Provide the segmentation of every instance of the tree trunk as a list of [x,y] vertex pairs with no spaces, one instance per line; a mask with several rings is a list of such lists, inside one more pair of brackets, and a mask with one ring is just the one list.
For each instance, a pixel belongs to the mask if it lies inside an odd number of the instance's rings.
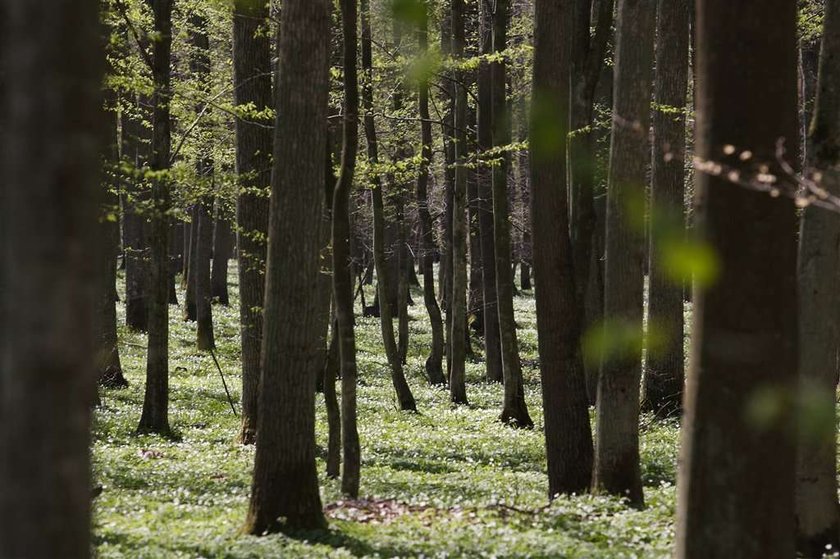
[[[337,321],[342,381],[342,405],[344,468],[342,479],[342,492],[353,498],[358,498],[360,478],[360,447],[357,429],[357,374],[356,347],[354,327],[352,260],[350,250],[350,222],[349,201],[354,177],[358,147],[358,130],[359,102],[357,61],[358,41],[356,0],[341,0],[343,43],[344,103],[343,135],[340,172],[333,197],[333,220],[332,235],[333,257],[333,286]],[[386,307],[389,302],[384,296],[380,303]]]
[[215,348],[212,314],[211,279],[210,272],[213,226],[213,221],[211,217],[210,199],[205,199],[198,203],[197,246],[195,253],[196,260],[191,267],[194,277],[195,285],[197,333],[197,346],[199,350],[211,350]]
[[213,238],[213,250],[211,298],[218,301],[218,303],[225,306],[229,305],[228,279],[229,261],[233,253],[233,235],[229,221],[221,207],[221,198],[217,197],[215,205],[214,231]]
[[[385,254],[385,223],[383,193],[383,185],[380,175],[376,174],[373,178],[372,202],[373,212],[374,259],[377,276],[377,291],[379,299],[381,329],[385,351],[400,409],[410,411],[416,411],[415,400],[405,377],[394,333],[392,309],[387,293],[391,278]],[[368,160],[370,165],[374,167],[378,164],[378,145],[373,114],[372,63],[371,35],[369,5],[369,0],[362,0],[361,5],[362,33],[362,65],[365,76],[362,97],[363,108],[365,113],[364,120]]]
[[98,2],[37,2],[17,0],[4,3],[3,133],[3,180],[0,184],[2,239],[5,266],[0,269],[0,354],[0,480],[0,556],[80,559],[92,556],[89,449],[92,405],[95,396],[94,317],[95,264],[90,256],[97,252],[95,232],[100,189],[100,142],[103,122],[101,93],[104,62]]
[[[496,281],[497,272],[495,263],[496,245],[494,226],[493,203],[494,171],[487,159],[486,153],[494,146],[494,100],[493,65],[486,61],[481,63],[478,70],[478,146],[481,160],[477,168],[478,198],[477,208],[480,233],[481,273],[483,296],[483,327],[485,346],[485,378],[491,382],[503,382],[503,373],[499,324],[498,299]],[[498,3],[491,0],[480,0],[480,48],[482,56],[494,53],[493,36],[494,5],[496,10],[500,9]],[[509,275],[509,265],[504,275]]]
[[195,289],[197,284],[195,275],[199,265],[197,253],[199,244],[198,229],[201,211],[201,203],[194,203],[190,209],[191,220],[187,227],[188,244],[185,263],[184,282],[185,293],[184,300],[183,316],[185,321],[197,321],[197,310],[196,293]]
[[[271,122],[236,119],[236,160],[240,191],[237,201],[237,251],[239,280],[242,359],[242,400],[240,440],[245,444],[253,444],[256,438],[258,394],[261,373],[260,358],[262,334],[266,247],[269,216],[269,195],[271,167],[272,139]],[[270,38],[260,29],[267,23],[268,9],[266,5],[245,0],[235,0],[233,53],[235,89],[235,101],[238,106],[253,103],[256,110],[261,113],[272,106],[271,51]]]
[[688,0],[659,0],[658,11],[656,55],[655,99],[653,123],[653,153],[651,195],[651,232],[649,258],[648,330],[663,337],[663,347],[648,352],[646,359],[643,400],[645,408],[661,416],[680,416],[684,383],[684,325],[683,282],[668,276],[666,258],[661,251],[671,245],[682,242],[686,235],[684,211],[685,155],[685,115],[688,79],[689,8]]
[[[418,86],[418,110],[421,121],[421,151],[422,157],[417,178],[416,193],[421,233],[421,252],[420,257],[423,279],[424,301],[429,318],[432,334],[432,339],[429,356],[425,363],[425,370],[430,383],[434,385],[444,385],[446,381],[443,374],[442,362],[444,347],[444,332],[441,312],[435,293],[434,263],[437,252],[434,241],[432,220],[429,208],[428,186],[430,174],[429,168],[433,158],[432,124],[430,120],[429,101],[429,87],[428,80],[421,80]],[[428,13],[424,11],[424,16],[417,34],[422,57],[428,50]]]
[[168,353],[169,343],[169,309],[168,304],[169,282],[168,244],[169,221],[167,214],[170,204],[169,176],[163,176],[170,166],[171,136],[170,110],[171,90],[170,60],[172,40],[171,28],[172,0],[153,0],[154,28],[159,38],[153,42],[152,69],[155,87],[153,97],[153,126],[151,170],[163,173],[153,180],[152,190],[153,212],[148,239],[151,259],[149,272],[148,327],[148,340],[145,397],[138,431],[169,435],[168,407],[169,387]]
[[[486,260],[486,269],[495,265],[495,278],[498,296],[498,314],[501,350],[504,375],[504,398],[501,421],[512,426],[527,428],[533,427],[533,422],[528,412],[524,394],[524,384],[519,354],[513,303],[513,282],[510,245],[510,231],[508,185],[509,156],[505,152],[493,169],[490,201],[494,223],[495,249],[494,258]],[[494,147],[502,147],[510,143],[509,111],[506,96],[506,64],[503,60],[492,65],[492,99],[493,121],[492,142]],[[507,0],[497,0],[493,17],[493,51],[500,54],[507,48],[507,28],[509,16],[509,5]]]
[[[465,369],[466,357],[467,315],[466,311],[468,226],[466,218],[467,208],[467,169],[465,165],[468,153],[467,144],[467,92],[464,84],[460,84],[456,87],[454,124],[455,132],[455,178],[453,191],[452,234],[452,291],[449,303],[451,307],[451,323],[450,344],[451,362],[449,371],[450,399],[455,404],[467,404]],[[464,57],[465,40],[464,27],[464,0],[451,0],[452,54],[456,60]]]
[[531,168],[531,210],[533,233],[533,262],[536,285],[536,309],[543,401],[550,498],[562,493],[581,493],[589,488],[592,461],[592,439],[583,374],[579,354],[579,317],[576,308],[566,190],[566,153],[567,121],[563,118],[568,102],[570,53],[564,39],[568,23],[569,9],[566,4],[545,0],[535,2],[534,98],[532,102],[530,158]]
[[321,505],[315,455],[315,385],[319,360],[317,311],[320,237],[318,224],[321,220],[324,203],[324,154],[326,149],[331,9],[329,0],[285,0],[281,15],[278,52],[277,114],[285,116],[276,120],[272,180],[271,209],[265,301],[264,344],[261,363],[263,372],[259,392],[258,434],[252,490],[245,532],[255,535],[283,529],[320,529],[326,524]]
[[[648,157],[648,127],[651,97],[651,79],[656,10],[655,0],[620,0],[618,11],[613,123],[607,205],[605,300],[604,317],[615,327],[605,326],[606,336],[625,328],[642,338],[644,274],[644,227],[638,223],[644,219],[634,204],[644,204],[644,189]],[[626,497],[633,506],[642,507],[644,502],[641,478],[639,451],[639,400],[641,373],[641,346],[631,347],[605,353],[602,361],[598,395],[595,463],[593,479],[593,489]]]
[[[840,349],[840,323],[838,319],[838,296],[836,284],[840,271],[840,222],[835,215],[821,208],[810,206],[805,209],[801,225],[799,255],[800,351],[799,356],[800,389],[809,418],[819,418],[820,423],[807,424],[801,435],[798,451],[796,497],[796,510],[799,552],[808,557],[819,557],[828,550],[836,550],[840,545],[840,523],[837,494],[836,404],[835,399],[838,377],[837,356]],[[836,167],[840,160],[840,73],[836,63],[840,52],[840,0],[829,0],[826,4],[823,39],[817,92],[808,151],[808,165],[811,171],[822,173],[821,186],[833,195],[840,195],[840,175]]]
[[[774,197],[732,184],[725,174],[697,173],[698,228],[718,256],[720,273],[715,284],[695,293],[691,368],[688,373],[678,486],[676,552],[677,558],[756,557],[786,559],[795,556],[795,438],[792,407],[796,392],[798,343],[796,265],[797,218],[794,203],[787,197]],[[727,0],[697,0],[697,64],[697,156],[701,160],[729,166],[746,176],[755,174],[766,164],[770,174],[780,174],[775,143],[785,138],[789,163],[797,165],[796,0],[733,3]]]

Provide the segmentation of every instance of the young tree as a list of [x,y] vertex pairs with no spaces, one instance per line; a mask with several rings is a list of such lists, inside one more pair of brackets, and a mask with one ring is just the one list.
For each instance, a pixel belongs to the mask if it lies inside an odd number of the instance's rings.
[[[357,375],[356,347],[354,325],[352,264],[350,246],[350,219],[349,204],[355,171],[358,146],[358,134],[359,100],[357,62],[358,24],[356,0],[341,0],[343,50],[344,102],[343,135],[340,172],[333,196],[332,206],[333,288],[338,330],[338,340],[342,379],[342,421],[344,464],[342,479],[342,492],[354,498],[358,496],[360,477],[360,448],[357,430],[356,395]],[[389,305],[388,297],[382,296],[379,303],[385,307]]]
[[233,254],[233,234],[227,212],[223,206],[224,202],[221,197],[217,195],[214,206],[213,254],[212,269],[211,298],[218,301],[220,305],[226,306],[230,305],[228,282],[229,261]]
[[[729,182],[739,174],[779,174],[776,144],[781,138],[790,151],[784,158],[795,164],[797,131],[796,0],[733,3],[727,0],[697,0],[697,155],[706,162],[697,178],[698,204],[702,211],[698,226],[719,258],[720,274],[714,285],[694,295],[695,323],[686,394],[678,486],[676,556],[680,558],[737,557],[794,558],[794,521],[795,449],[790,416],[783,402],[795,394],[798,350],[796,212],[792,200],[746,189]],[[774,400],[778,413],[758,413]],[[718,165],[731,166],[732,172],[718,172]]]
[[664,335],[664,347],[649,351],[646,360],[643,401],[646,408],[658,415],[680,415],[684,383],[683,294],[684,286],[668,275],[659,246],[681,242],[685,234],[684,202],[685,162],[685,112],[688,80],[689,44],[689,16],[690,8],[688,0],[659,0],[658,9],[656,52],[656,66],[653,120],[653,151],[651,197],[652,228],[649,253],[649,329],[659,329]]
[[[441,313],[435,293],[435,281],[433,267],[437,251],[434,240],[434,231],[430,208],[428,188],[433,151],[432,125],[429,108],[429,80],[424,75],[418,85],[418,110],[421,121],[421,152],[422,158],[417,176],[416,191],[422,243],[421,264],[423,283],[424,302],[429,318],[432,334],[432,340],[429,355],[425,363],[425,370],[430,383],[434,385],[445,385],[442,363],[444,348],[444,330]],[[423,16],[417,31],[417,35],[421,56],[428,52],[428,6],[424,4]]]
[[156,39],[153,43],[152,70],[155,87],[153,95],[153,121],[151,170],[160,174],[153,180],[152,193],[153,208],[148,242],[151,249],[151,258],[149,278],[148,321],[148,341],[145,394],[143,408],[138,431],[168,434],[170,430],[168,418],[169,376],[168,364],[169,332],[169,310],[168,306],[169,284],[168,242],[169,222],[167,214],[170,204],[169,180],[165,175],[170,166],[171,136],[170,110],[171,88],[171,66],[172,23],[171,19],[173,0],[150,0],[153,10]]
[[535,17],[533,92],[530,128],[531,215],[533,232],[533,268],[536,284],[536,309],[550,498],[562,493],[578,493],[586,491],[590,485],[593,451],[585,384],[579,356],[579,316],[576,310],[571,248],[568,225],[568,206],[566,194],[566,155],[570,52],[566,40],[571,6],[568,1],[535,0]]
[[[449,377],[451,402],[458,404],[467,404],[465,377],[467,322],[466,308],[467,272],[467,242],[468,228],[466,219],[467,201],[467,169],[465,165],[468,152],[467,143],[467,92],[465,84],[456,84],[455,96],[454,133],[455,155],[455,174],[452,207],[452,290],[449,302],[451,315],[451,329],[449,342],[450,360]],[[451,0],[452,55],[456,60],[463,58],[465,46],[464,25],[464,0]]]
[[[254,444],[256,436],[258,399],[258,388],[261,374],[260,359],[262,332],[266,246],[269,216],[268,194],[271,178],[272,132],[268,119],[249,116],[236,119],[236,158],[239,181],[239,194],[237,200],[237,232],[242,358],[242,416],[240,439],[244,444]],[[236,106],[247,106],[252,103],[256,114],[263,114],[272,105],[271,50],[269,35],[265,29],[268,22],[268,4],[247,0],[236,0],[234,6],[233,53],[235,93]]]
[[258,435],[251,498],[245,530],[254,535],[282,529],[311,529],[324,527],[315,456],[315,384],[319,359],[317,318],[320,235],[318,226],[324,203],[324,183],[328,104],[331,7],[329,0],[285,0],[281,14],[278,51],[277,113],[284,116],[276,120],[272,180],[271,211],[266,286],[262,377],[259,390]]
[[[837,356],[840,349],[840,325],[836,311],[840,302],[835,282],[840,272],[840,221],[836,215],[823,209],[811,206],[805,209],[801,224],[798,267],[800,314],[800,335],[799,370],[801,395],[810,416],[821,420],[805,424],[798,449],[796,497],[796,510],[799,551],[809,557],[820,556],[828,549],[837,550],[840,546],[840,521],[837,496],[836,419]],[[837,166],[840,161],[840,70],[836,62],[840,56],[840,0],[828,0],[825,5],[825,15],[817,93],[809,141],[808,167],[822,175],[821,186],[833,195],[840,194],[840,173]]]
[[[613,119],[607,206],[605,305],[604,313],[607,320],[642,334],[644,267],[643,229],[637,222],[644,218],[634,214],[633,199],[643,199],[648,155],[648,128],[651,94],[651,79],[656,10],[655,0],[620,0],[618,10]],[[643,498],[639,457],[639,399],[641,372],[641,347],[623,348],[604,357],[598,388],[596,446],[593,485],[595,489],[627,497],[633,505],[643,506]]]
[[[392,270],[387,261],[385,252],[386,238],[385,212],[383,191],[383,181],[377,172],[373,177],[372,199],[373,213],[374,260],[377,276],[377,287],[382,337],[395,391],[402,410],[415,411],[416,405],[414,397],[405,377],[393,328],[393,309],[389,294],[390,284],[394,279],[391,275]],[[373,95],[372,42],[369,0],[361,0],[362,51],[362,66],[364,74],[364,82],[362,90],[362,103],[365,114],[364,121],[368,161],[374,167],[379,163],[378,143],[373,112]],[[352,298],[352,284],[348,296]]]
[[99,150],[104,125],[101,94],[104,63],[99,2],[15,0],[3,3],[2,13],[5,32],[3,44],[3,180],[0,185],[0,241],[6,263],[0,273],[0,430],[0,557],[57,557],[81,559],[91,556],[90,471],[89,456],[91,407],[95,394],[93,311],[97,268],[90,256],[95,253],[101,161]]

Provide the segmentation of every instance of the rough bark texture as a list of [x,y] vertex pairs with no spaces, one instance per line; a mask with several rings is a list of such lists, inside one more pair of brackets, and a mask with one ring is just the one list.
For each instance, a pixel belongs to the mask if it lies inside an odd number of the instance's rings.
[[584,379],[579,357],[580,331],[576,309],[566,190],[566,144],[567,130],[565,109],[568,105],[570,53],[565,40],[569,11],[567,4],[546,0],[535,0],[534,98],[532,102],[530,155],[531,173],[531,212],[533,232],[533,270],[536,283],[536,303],[538,335],[550,498],[562,493],[581,493],[589,488],[593,450]]
[[[385,212],[383,196],[383,185],[380,175],[373,176],[372,202],[373,210],[374,261],[377,275],[377,290],[379,297],[380,319],[383,342],[397,398],[401,409],[412,411],[416,410],[416,404],[404,373],[393,328],[393,314],[389,299],[386,295],[392,278],[385,254]],[[365,114],[364,121],[368,161],[375,166],[379,161],[377,140],[373,109],[371,30],[370,23],[369,0],[361,0],[362,40],[362,65],[365,76],[362,94],[362,103]]]
[[[794,488],[795,484],[795,445],[791,425],[794,419],[786,406],[761,419],[749,410],[771,397],[787,401],[795,395],[798,345],[796,271],[796,217],[794,203],[788,198],[771,196],[731,184],[724,175],[697,173],[699,214],[697,226],[720,260],[720,276],[712,286],[695,294],[692,356],[686,391],[678,489],[676,551],[677,558],[789,558],[795,556]],[[723,0],[697,0],[697,64],[697,155],[703,160],[731,165],[752,174],[765,164],[776,174],[776,142],[784,137],[789,152],[785,157],[795,166],[797,159],[796,0],[767,0],[760,3]],[[751,151],[753,157],[742,163],[742,149]],[[736,152],[728,156],[726,145],[736,146]]]
[[0,237],[5,263],[0,272],[0,341],[3,360],[0,369],[0,534],[0,557],[84,559],[91,556],[90,471],[89,460],[90,410],[95,394],[93,311],[95,274],[93,259],[101,161],[98,150],[102,133],[102,73],[104,66],[98,2],[17,0],[4,3],[2,10],[4,30],[3,105],[3,180],[0,186]]
[[[483,295],[483,327],[485,346],[485,378],[491,382],[503,382],[503,373],[500,338],[495,258],[496,250],[496,237],[494,229],[493,202],[493,191],[494,169],[487,163],[479,165],[477,170],[478,188],[478,217],[480,232],[481,272]],[[478,68],[478,147],[483,160],[487,157],[482,155],[494,146],[493,65],[484,61]],[[493,29],[494,7],[497,3],[492,0],[480,0],[480,48],[482,56],[493,53]]]
[[[644,229],[640,222],[644,219],[632,205],[635,201],[644,199],[648,150],[648,127],[650,107],[653,48],[656,14],[656,0],[620,0],[618,10],[613,123],[607,204],[605,299],[605,318],[620,329],[627,328],[641,336],[642,330],[644,275]],[[603,359],[598,394],[596,447],[593,488],[625,497],[635,506],[643,506],[643,497],[639,456],[639,403],[641,372],[641,346],[637,345],[606,353]]]
[[258,434],[252,491],[245,531],[255,535],[281,529],[317,529],[325,526],[319,490],[315,456],[315,384],[319,363],[317,314],[320,237],[318,233],[324,202],[324,154],[326,149],[331,3],[327,0],[285,0],[281,16],[278,51],[277,115],[284,115],[276,120],[265,305],[264,342],[261,362],[263,370],[259,393]]
[[[349,204],[355,169],[358,144],[359,91],[357,65],[358,21],[356,0],[341,0],[343,43],[344,109],[341,167],[332,202],[333,288],[337,322],[342,381],[342,406],[344,465],[342,480],[342,492],[353,498],[358,497],[360,478],[360,447],[357,429],[357,369],[353,301],[353,280],[350,244],[350,219]],[[381,305],[387,305],[387,298],[382,298]]]
[[[528,412],[524,394],[524,384],[519,353],[513,302],[513,279],[511,257],[508,175],[510,165],[509,156],[505,153],[493,169],[491,200],[495,239],[495,258],[487,260],[488,267],[495,264],[501,353],[504,375],[504,397],[501,421],[512,426],[530,428],[534,424]],[[493,146],[498,147],[508,145],[511,137],[508,104],[506,97],[506,64],[503,60],[492,65]],[[507,0],[496,0],[493,18],[493,51],[501,54],[507,47],[507,30],[509,15],[509,5]]]
[[[434,226],[429,207],[428,185],[430,176],[429,170],[433,157],[432,123],[430,119],[429,102],[429,87],[428,80],[422,80],[418,86],[418,110],[421,121],[421,148],[422,160],[419,168],[416,187],[416,193],[421,234],[421,249],[420,259],[423,278],[424,303],[428,314],[432,333],[432,343],[425,364],[425,370],[430,383],[434,385],[445,385],[442,363],[444,348],[444,330],[441,312],[435,293],[435,280],[433,266],[438,253],[434,241]],[[428,14],[424,14],[423,20],[417,35],[421,53],[428,51]]]
[[643,402],[646,409],[662,416],[678,416],[681,410],[684,381],[684,349],[683,284],[668,275],[660,250],[682,240],[685,235],[684,199],[685,165],[685,113],[688,79],[689,13],[690,9],[688,0],[659,0],[657,28],[655,89],[654,93],[651,204],[652,223],[649,253],[648,329],[655,329],[663,338],[663,347],[647,353],[644,380]]
[[[236,160],[240,191],[237,201],[237,251],[239,280],[242,359],[242,416],[240,439],[244,444],[253,444],[256,438],[258,395],[258,388],[261,374],[260,359],[262,331],[266,246],[269,212],[268,190],[270,185],[272,142],[271,122],[236,119]],[[253,103],[258,112],[272,106],[271,51],[269,38],[260,28],[267,22],[268,10],[266,5],[248,0],[236,0],[235,5],[233,51],[235,90],[235,100],[238,105]]]
[[[837,312],[840,301],[836,287],[840,266],[840,220],[830,212],[811,206],[805,209],[801,226],[799,253],[800,352],[799,361],[800,389],[807,410],[822,421],[810,425],[801,434],[797,459],[796,510],[799,552],[808,557],[819,557],[829,548],[836,551],[840,546],[840,521],[837,496],[836,391],[838,376],[837,356],[840,349],[840,323]],[[817,94],[809,142],[808,168],[822,173],[822,187],[834,195],[840,194],[840,175],[836,167],[840,161],[840,41],[840,1],[828,0],[826,7]]]
[[[169,284],[168,242],[169,220],[166,213],[170,205],[169,177],[161,175],[153,181],[152,190],[153,207],[148,242],[150,249],[148,316],[148,342],[144,404],[138,431],[169,434],[168,410],[169,382],[168,358],[169,339],[169,308],[168,304]],[[154,28],[159,37],[153,44],[152,67],[155,87],[153,97],[153,124],[151,170],[161,172],[168,170],[170,165],[171,137],[170,109],[171,91],[170,59],[172,40],[171,28],[172,0],[153,0]]]

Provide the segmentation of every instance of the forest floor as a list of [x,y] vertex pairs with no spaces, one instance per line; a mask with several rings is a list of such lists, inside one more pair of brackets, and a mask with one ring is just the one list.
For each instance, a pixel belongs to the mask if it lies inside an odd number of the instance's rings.
[[[343,501],[339,483],[324,476],[327,429],[323,398],[317,396],[318,467],[330,530],[297,535],[244,536],[240,533],[248,503],[254,448],[237,445],[238,419],[233,415],[212,357],[195,349],[195,324],[182,321],[181,307],[171,307],[170,422],[177,436],[174,440],[134,433],[142,408],[146,336],[121,328],[121,358],[129,389],[102,391],[103,406],[95,413],[94,477],[105,489],[95,501],[95,543],[99,557],[161,558],[352,557],[477,557],[648,558],[669,556],[673,533],[678,425],[642,416],[641,455],[647,507],[642,511],[631,509],[617,499],[587,495],[561,498],[548,505],[533,294],[525,291],[515,301],[529,408],[537,428],[517,431],[498,423],[503,387],[483,382],[483,362],[468,363],[468,407],[452,407],[445,390],[429,387],[422,368],[431,339],[420,290],[414,289],[407,375],[417,401],[418,415],[397,410],[380,339],[378,318],[358,318],[359,378],[359,429],[362,447],[362,501]],[[238,307],[235,268],[231,270],[231,307],[213,306],[218,358],[238,409],[240,397]],[[120,325],[124,323],[124,308],[118,304]],[[473,345],[480,354],[480,342],[474,339]]]

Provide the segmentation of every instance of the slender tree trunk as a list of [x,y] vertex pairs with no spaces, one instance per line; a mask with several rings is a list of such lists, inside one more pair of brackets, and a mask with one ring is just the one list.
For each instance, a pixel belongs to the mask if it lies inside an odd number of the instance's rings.
[[258,434],[252,490],[245,532],[255,535],[283,529],[317,529],[326,526],[319,491],[315,454],[315,384],[319,365],[318,324],[319,226],[324,204],[324,154],[326,150],[331,8],[329,0],[285,0],[281,14],[278,51],[277,115],[284,115],[276,121],[272,181],[271,212],[266,283],[264,339],[261,364],[263,372],[259,390]]
[[[442,279],[439,283],[441,308],[445,311],[444,322],[446,362],[446,372],[447,378],[451,370],[452,348],[451,340],[452,324],[451,300],[452,292],[453,239],[452,234],[455,175],[455,129],[456,91],[455,74],[451,70],[445,74],[444,95],[446,102],[446,111],[443,118],[442,129],[444,148],[444,198],[445,204],[443,226],[444,249],[440,265]],[[452,56],[452,15],[445,7],[441,19],[441,52],[443,56]]]
[[536,306],[549,484],[549,498],[564,493],[582,493],[589,487],[593,450],[584,379],[579,356],[579,317],[576,308],[566,190],[566,153],[567,121],[563,117],[568,104],[570,52],[564,38],[568,27],[569,5],[548,0],[535,0],[535,40],[530,154],[531,172],[531,212],[534,235],[533,260],[536,285]]
[[[145,396],[138,431],[168,434],[170,430],[168,418],[169,378],[168,362],[169,332],[168,282],[169,278],[168,245],[169,220],[167,214],[170,204],[169,178],[162,174],[152,182],[153,212],[149,235],[151,258],[149,278],[148,323],[148,342]],[[153,98],[153,126],[151,170],[163,173],[170,168],[171,134],[170,111],[171,90],[170,60],[172,39],[171,28],[172,0],[153,0],[154,28],[159,37],[153,44],[153,75],[155,87]]]
[[397,307],[398,327],[398,355],[400,363],[404,366],[407,360],[409,338],[408,309],[410,295],[409,288],[409,273],[412,268],[411,258],[409,253],[408,238],[408,226],[405,214],[406,193],[404,191],[404,185],[398,185],[400,191],[397,195],[397,224],[399,233],[398,237],[399,241],[397,246],[398,256],[398,303]]
[[210,270],[213,229],[214,225],[210,212],[210,199],[206,199],[198,204],[197,244],[196,253],[196,262],[190,267],[194,270],[195,284],[197,332],[197,346],[199,350],[211,350],[215,348],[212,313],[211,281]]
[[[492,216],[494,221],[495,251],[494,258],[485,260],[487,269],[495,265],[495,278],[498,296],[498,314],[502,361],[504,373],[504,398],[501,421],[512,426],[529,428],[533,426],[524,397],[524,384],[520,361],[513,304],[513,278],[511,271],[510,231],[508,185],[509,156],[503,153],[500,161],[493,167],[491,196]],[[494,147],[502,147],[510,143],[510,131],[508,105],[506,97],[506,64],[503,60],[492,65],[492,99],[493,121],[492,142]],[[507,47],[507,32],[509,4],[506,0],[496,0],[493,18],[493,51],[501,54]]]
[[[421,80],[418,86],[418,109],[421,122],[421,152],[422,156],[417,179],[416,192],[421,233],[421,253],[420,258],[423,277],[424,301],[429,318],[432,334],[432,341],[428,358],[425,363],[425,370],[430,383],[434,385],[442,385],[446,382],[443,373],[442,361],[444,348],[444,331],[441,312],[435,293],[434,263],[437,252],[434,241],[432,220],[429,208],[429,199],[428,186],[430,174],[429,168],[433,158],[432,124],[430,120],[429,101],[429,87],[428,80]],[[424,11],[424,16],[417,34],[421,56],[428,51],[428,13]]]
[[[840,223],[836,215],[811,205],[804,210],[800,233],[799,262],[800,346],[799,359],[800,390],[808,412],[822,421],[802,431],[798,451],[796,495],[796,510],[799,552],[808,557],[819,557],[828,550],[836,550],[840,545],[840,520],[837,495],[836,392],[838,377],[837,355],[840,350],[840,322],[838,318],[838,296],[836,284],[840,271]],[[826,6],[818,85],[808,152],[808,167],[822,174],[821,186],[833,195],[840,194],[840,174],[837,169],[840,158],[840,73],[836,62],[840,54],[840,0],[828,0]]]
[[[374,259],[377,276],[377,290],[379,298],[381,329],[386,356],[390,367],[392,380],[401,410],[416,411],[416,404],[412,393],[405,377],[394,333],[392,309],[387,294],[390,281],[390,273],[385,256],[385,234],[383,188],[381,177],[377,173],[373,178],[372,200],[373,210]],[[378,163],[378,147],[373,110],[371,28],[370,21],[369,0],[361,0],[362,47],[362,65],[365,76],[362,94],[362,103],[365,114],[364,121],[368,159],[372,167]]]
[[101,164],[99,149],[103,123],[101,89],[104,58],[99,21],[100,2],[39,2],[16,0],[3,3],[4,42],[3,93],[3,180],[0,184],[0,239],[6,264],[0,270],[0,348],[3,358],[0,368],[0,510],[0,557],[16,557],[84,559],[91,556],[90,468],[89,459],[91,408],[95,395],[93,302],[96,269],[90,254],[97,252],[95,233]]
[[649,255],[649,291],[648,330],[658,332],[663,336],[664,346],[656,351],[649,350],[646,360],[643,400],[646,409],[659,415],[678,416],[681,409],[684,381],[683,284],[668,275],[662,252],[669,244],[678,243],[686,236],[684,215],[685,149],[685,114],[688,78],[689,8],[687,0],[659,0],[658,13],[656,55],[655,100],[653,123],[654,136],[651,193],[651,233]]
[[225,306],[229,305],[228,279],[229,261],[233,253],[233,235],[230,224],[221,206],[221,198],[216,197],[215,210],[213,241],[213,250],[211,298],[218,301],[218,303]]
[[[341,157],[341,168],[333,198],[333,223],[332,234],[333,256],[333,283],[338,330],[342,383],[342,404],[344,467],[342,479],[342,492],[354,498],[358,497],[360,478],[360,448],[357,430],[356,398],[357,378],[356,346],[354,328],[353,293],[354,280],[351,271],[349,200],[355,171],[358,140],[359,99],[357,64],[358,23],[356,0],[341,0],[343,40],[344,100],[343,141]],[[382,297],[381,304],[386,307],[389,302],[386,297]]]
[[[643,203],[648,153],[648,126],[650,109],[653,44],[656,16],[655,0],[620,0],[618,11],[613,124],[607,206],[605,300],[605,317],[611,323],[638,333],[640,340],[642,331],[644,275],[644,230],[637,222],[644,218],[634,214],[634,201]],[[594,489],[626,497],[632,505],[641,507],[644,503],[639,456],[639,401],[641,370],[641,346],[627,350],[610,352],[603,357],[598,393],[596,450],[593,483]],[[605,334],[610,337],[612,330],[607,325]]]
[[[269,201],[272,143],[271,122],[236,119],[236,158],[240,189],[237,201],[237,248],[239,283],[242,360],[242,401],[240,439],[244,444],[253,444],[256,439],[258,392],[261,373],[260,360],[262,333],[266,248],[269,214]],[[260,29],[267,23],[268,9],[265,4],[248,0],[236,0],[234,8],[234,31],[233,50],[235,97],[237,105],[253,104],[257,111],[261,112],[272,106],[271,51],[270,38]]]
[[199,267],[197,251],[199,243],[198,230],[201,211],[201,203],[194,203],[190,209],[191,220],[187,227],[188,239],[185,264],[184,281],[185,294],[184,299],[183,317],[185,321],[197,321],[196,283],[196,273]]
[[[719,259],[720,275],[714,285],[695,293],[692,359],[687,383],[678,486],[676,552],[678,558],[756,557],[786,559],[795,556],[795,435],[791,427],[795,418],[784,402],[793,401],[796,393],[798,346],[796,212],[792,200],[742,188],[712,170],[697,174],[699,216],[696,224]],[[768,0],[760,3],[719,0],[697,0],[697,62],[697,157],[704,161],[727,165],[746,175],[760,172],[762,164],[778,176],[776,141],[786,139],[788,162],[797,163],[796,0]],[[776,412],[759,416],[755,410],[768,400],[781,403]]]
[[[452,234],[452,251],[453,257],[452,272],[451,317],[450,347],[451,361],[449,372],[450,392],[450,400],[457,404],[467,404],[465,369],[466,355],[467,317],[466,313],[468,224],[466,219],[467,207],[467,176],[468,170],[465,165],[467,154],[467,92],[463,83],[456,87],[454,124],[455,132],[455,179],[453,191]],[[455,59],[463,58],[465,45],[464,26],[464,0],[451,0],[452,36],[452,54]]]

